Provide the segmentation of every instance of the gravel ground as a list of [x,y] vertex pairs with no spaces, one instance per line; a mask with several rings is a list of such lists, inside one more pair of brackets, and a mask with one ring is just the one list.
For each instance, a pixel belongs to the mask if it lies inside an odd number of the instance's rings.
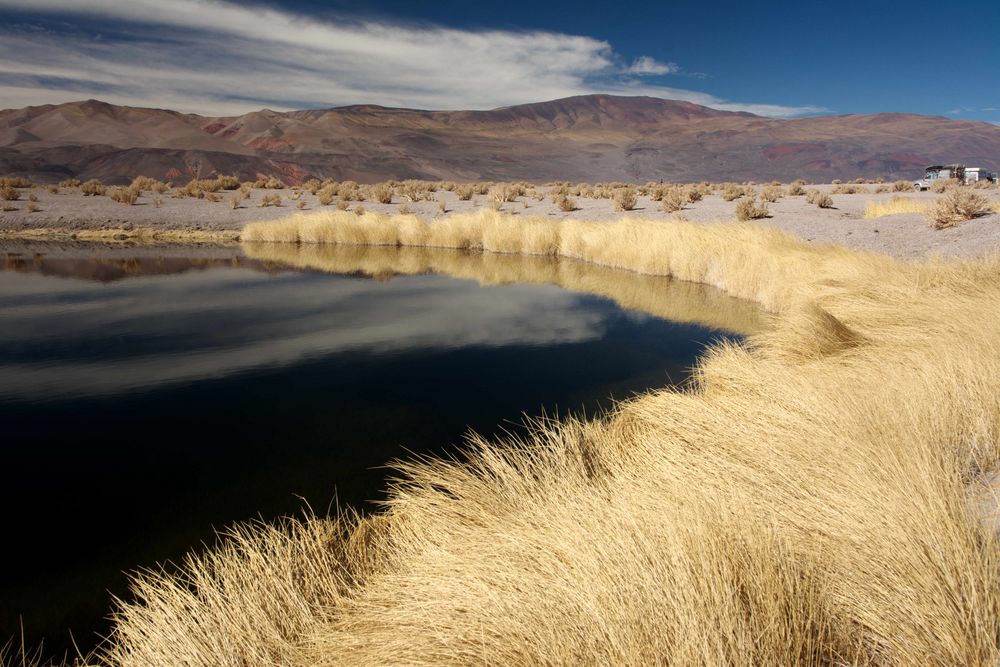
[[[65,189],[55,195],[42,188],[22,190],[21,201],[6,202],[19,210],[0,213],[0,233],[9,236],[35,228],[59,232],[65,237],[84,230],[130,229],[179,230],[202,232],[237,231],[250,222],[277,218],[297,211],[297,201],[305,202],[304,212],[335,209],[321,206],[315,197],[304,191],[298,201],[291,200],[292,190],[277,191],[283,198],[282,207],[260,207],[260,198],[275,191],[253,190],[250,200],[233,210],[226,192],[221,202],[161,196],[161,205],[154,205],[154,196],[146,194],[131,208],[104,197],[84,197],[76,190]],[[890,200],[896,193],[833,195],[834,209],[821,209],[806,202],[804,196],[785,197],[769,205],[771,217],[754,222],[785,230],[811,243],[832,243],[907,259],[917,259],[936,255],[973,257],[1000,252],[1000,214],[992,214],[946,230],[934,230],[920,214],[902,214],[866,221],[862,214],[867,202]],[[576,198],[578,210],[568,213],[560,212],[548,198],[541,202],[524,196],[520,201],[505,204],[504,210],[517,215],[543,215],[555,219],[567,217],[590,220],[610,220],[625,216],[664,219],[672,216],[657,210],[658,203],[641,196],[636,209],[626,213],[616,212],[611,201]],[[733,221],[735,204],[713,194],[681,211],[679,215],[694,222],[711,223]],[[404,203],[397,197],[398,203],[383,205],[372,202],[361,203],[365,210],[392,213],[405,206],[425,219],[441,216],[437,202]],[[448,213],[475,210],[489,205],[487,196],[475,196],[472,201],[458,201],[453,193],[442,191],[436,194],[445,202]],[[926,192],[900,195],[931,203],[938,195]],[[27,212],[29,191],[37,197],[38,212]],[[988,190],[983,193],[994,201],[1000,201],[999,190]],[[806,186],[829,192],[834,185]]]

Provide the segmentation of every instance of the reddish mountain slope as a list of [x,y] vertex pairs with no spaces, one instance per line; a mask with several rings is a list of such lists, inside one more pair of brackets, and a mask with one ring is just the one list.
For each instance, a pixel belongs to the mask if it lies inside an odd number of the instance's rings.
[[686,102],[640,97],[591,95],[483,111],[424,111],[367,105],[280,113],[266,109],[236,117],[206,117],[163,110],[120,107],[93,100],[0,112],[0,173],[18,173],[44,180],[73,176],[123,180],[140,173],[160,178],[235,173],[247,178],[271,173],[293,181],[311,176],[371,181],[391,178],[573,180],[748,180],[807,178],[816,181],[859,176],[913,178],[926,163],[958,161],[994,169],[1000,168],[1000,128],[989,124],[909,114],[826,116],[781,120],[716,110]]

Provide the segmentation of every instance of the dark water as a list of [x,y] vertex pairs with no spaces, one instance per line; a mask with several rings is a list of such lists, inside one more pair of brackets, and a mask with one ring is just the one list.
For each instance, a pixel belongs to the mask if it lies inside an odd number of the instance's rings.
[[[254,259],[237,250],[150,250],[30,247],[0,247],[8,270],[0,273],[0,409],[4,478],[0,491],[7,563],[0,571],[0,644],[24,629],[29,646],[45,636],[47,649],[62,650],[72,633],[84,650],[105,630],[111,594],[126,595],[125,572],[173,559],[213,538],[213,530],[239,520],[295,513],[306,503],[322,514],[334,502],[363,509],[382,496],[387,461],[411,453],[460,448],[464,432],[513,428],[522,414],[595,412],[632,393],[683,381],[707,343],[724,335],[725,308],[737,314],[732,329],[745,328],[755,315],[748,307],[700,288],[616,273],[571,274],[623,302],[645,302],[651,294],[690,319],[701,309],[716,328],[671,321],[619,306],[611,299],[540,283],[567,271],[538,259],[514,264],[451,253],[409,255],[395,251],[320,258],[283,257],[309,269],[296,269],[271,257]],[[515,283],[482,287],[477,281],[424,273],[435,266],[458,274]]]

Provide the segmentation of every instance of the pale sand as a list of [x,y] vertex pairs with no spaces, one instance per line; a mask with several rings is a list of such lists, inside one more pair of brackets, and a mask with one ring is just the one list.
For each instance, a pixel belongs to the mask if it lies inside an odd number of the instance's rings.
[[[22,191],[22,201],[8,202],[19,210],[0,213],[0,237],[59,238],[92,238],[111,230],[126,230],[128,234],[158,232],[158,241],[232,241],[246,223],[277,218],[295,212],[297,202],[290,199],[292,190],[272,191],[253,190],[250,200],[234,211],[229,202],[230,193],[223,193],[220,203],[161,195],[162,206],[153,206],[154,195],[145,194],[134,207],[118,204],[105,197],[83,197],[77,190],[63,189],[59,195],[47,192],[43,187]],[[993,214],[944,230],[934,230],[920,214],[901,214],[873,220],[862,219],[865,203],[902,196],[930,202],[940,195],[925,193],[902,193],[833,195],[834,209],[821,209],[806,202],[803,196],[782,198],[769,206],[771,217],[753,222],[785,230],[810,243],[832,243],[906,259],[918,259],[938,255],[945,257],[975,257],[1000,252],[1000,214]],[[658,210],[658,203],[642,196],[635,211],[615,212],[612,201],[575,198],[578,210],[567,213],[558,210],[548,198],[541,202],[524,196],[519,201],[503,205],[506,212],[522,215],[541,215],[555,219],[569,217],[588,220],[609,220],[624,216],[664,219],[675,216]],[[693,222],[715,223],[733,220],[735,204],[712,194],[677,214]],[[393,214],[405,205],[415,214],[432,219],[441,215],[437,202],[405,202],[398,196],[393,204],[359,203],[367,210]],[[488,196],[475,196],[472,201],[458,201],[452,192],[439,191],[449,211],[468,211],[488,206]],[[313,195],[303,191],[304,211],[334,210],[334,206],[321,206]],[[262,208],[258,205],[264,194],[281,194],[283,206]],[[28,192],[36,194],[40,212],[27,212]],[[981,192],[994,201],[1000,201],[1000,190],[986,190]],[[834,185],[806,186],[829,192]],[[351,201],[351,210],[360,204]]]

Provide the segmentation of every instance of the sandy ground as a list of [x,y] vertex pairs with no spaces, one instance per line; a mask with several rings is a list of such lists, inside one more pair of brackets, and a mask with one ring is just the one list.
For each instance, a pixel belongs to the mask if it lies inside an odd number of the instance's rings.
[[[76,190],[65,189],[54,195],[41,187],[22,191],[22,201],[8,202],[19,210],[0,213],[0,236],[9,236],[35,229],[58,230],[63,237],[89,230],[125,229],[183,230],[198,232],[238,231],[249,222],[278,218],[298,211],[291,190],[275,191],[253,190],[250,200],[237,209],[232,209],[227,192],[219,202],[161,195],[162,205],[154,206],[154,195],[144,195],[134,207],[118,204],[105,197],[84,197]],[[986,216],[950,229],[934,230],[920,214],[901,214],[868,221],[863,218],[864,206],[871,201],[887,201],[897,194],[871,194],[833,195],[834,209],[821,209],[806,202],[803,196],[782,198],[769,206],[771,217],[754,222],[788,231],[810,243],[832,243],[907,259],[917,259],[936,255],[974,257],[1000,251],[1000,213]],[[541,202],[524,196],[519,201],[503,205],[506,212],[521,215],[543,215],[554,219],[569,217],[590,220],[609,220],[624,216],[664,219],[674,216],[658,210],[658,203],[641,196],[636,210],[623,213],[615,211],[611,201],[576,198],[578,210],[568,213],[560,212],[548,198]],[[735,204],[713,194],[679,212],[681,217],[696,222],[711,223],[733,221]],[[394,214],[404,206],[424,218],[441,216],[437,202],[408,203],[398,197],[393,204],[359,203],[367,210]],[[448,212],[466,212],[488,206],[488,196],[475,196],[472,201],[458,201],[453,193],[442,191],[436,195],[445,201]],[[333,206],[321,206],[315,197],[303,191],[304,211],[334,210]],[[283,198],[281,207],[259,207],[262,196],[276,192]],[[938,195],[925,192],[901,195],[931,203]],[[36,194],[39,212],[27,212],[28,192]],[[1000,202],[1000,191],[988,190],[982,193]],[[834,185],[807,186],[829,192]],[[351,202],[352,209],[360,204]]]

